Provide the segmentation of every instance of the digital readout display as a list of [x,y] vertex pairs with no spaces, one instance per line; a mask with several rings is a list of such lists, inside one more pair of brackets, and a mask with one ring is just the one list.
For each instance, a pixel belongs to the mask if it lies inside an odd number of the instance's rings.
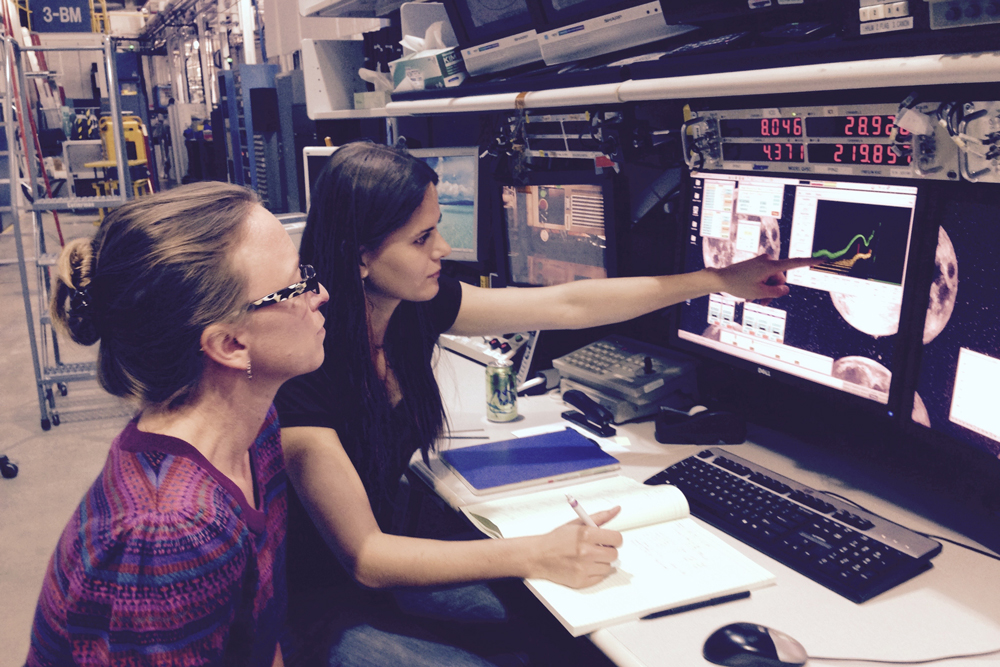
[[781,162],[805,162],[806,154],[805,145],[797,143],[736,144],[728,143],[723,145],[723,159],[727,161]]
[[[806,129],[809,137],[890,137],[894,126],[895,115],[851,115],[832,117],[811,117],[806,119]],[[901,137],[910,135],[907,131],[900,128],[897,135]]]
[[723,137],[799,137],[803,136],[803,130],[802,117],[788,117],[786,118],[749,119],[724,119],[720,121],[720,131]]
[[835,143],[831,144],[812,144],[808,146],[809,163],[852,164],[894,165],[905,166],[909,165],[912,159],[910,155],[900,156],[893,152],[889,144],[873,143],[849,144]]

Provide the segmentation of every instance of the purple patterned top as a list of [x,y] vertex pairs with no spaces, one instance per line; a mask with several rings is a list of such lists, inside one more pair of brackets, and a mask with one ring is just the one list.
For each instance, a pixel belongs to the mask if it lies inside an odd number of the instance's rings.
[[36,610],[27,665],[31,667],[46,665],[271,665],[286,612],[285,558],[286,478],[276,412],[272,407],[249,453],[258,510],[249,505],[240,490],[193,447],[180,439],[138,431],[135,419],[116,437],[102,472],[83,499],[63,533],[48,568]]

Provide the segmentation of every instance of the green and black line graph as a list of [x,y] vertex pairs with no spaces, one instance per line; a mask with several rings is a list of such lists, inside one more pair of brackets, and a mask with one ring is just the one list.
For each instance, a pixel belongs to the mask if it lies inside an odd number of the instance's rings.
[[826,264],[815,266],[812,270],[874,281],[902,285],[911,213],[910,208],[829,200],[818,200],[813,237],[812,256],[829,260]]
[[835,252],[825,249],[814,250],[811,256],[831,260],[824,267],[829,270],[847,274],[851,271],[856,263],[862,260],[871,260],[874,254],[871,247],[876,232],[874,231],[866,237],[862,234],[856,234],[843,249]]

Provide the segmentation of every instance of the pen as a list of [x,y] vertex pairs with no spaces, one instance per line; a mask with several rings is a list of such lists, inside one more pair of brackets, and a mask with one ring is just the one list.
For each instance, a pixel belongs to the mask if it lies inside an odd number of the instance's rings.
[[737,593],[723,596],[662,611],[652,613],[642,617],[641,620],[648,620],[685,612],[704,607],[717,605],[736,600],[748,598],[751,596],[749,590]]
[[566,493],[566,498],[569,504],[584,523],[588,526],[596,528],[598,527],[597,525],[589,515],[572,495]]

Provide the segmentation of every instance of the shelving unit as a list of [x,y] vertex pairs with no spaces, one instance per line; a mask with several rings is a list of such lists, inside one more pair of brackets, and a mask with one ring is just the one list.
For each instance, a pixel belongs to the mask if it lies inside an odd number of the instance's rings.
[[1000,80],[1000,52],[951,55],[935,55],[865,60],[686,76],[645,79],[570,88],[513,93],[461,96],[423,100],[391,102],[383,109],[350,110],[309,110],[313,120],[383,117],[513,110],[517,108],[538,109],[678,99],[760,95],[763,91],[771,94],[949,84],[988,83]]
[[[125,154],[126,145],[121,114],[121,103],[115,63],[115,41],[105,36],[102,46],[64,47],[21,45],[11,37],[3,38],[2,54],[4,75],[3,110],[7,148],[7,170],[10,175],[10,207],[32,358],[34,367],[42,430],[48,430],[62,420],[56,404],[58,395],[68,395],[68,383],[95,379],[97,365],[93,362],[66,363],[60,355],[59,341],[48,312],[53,267],[57,263],[59,252],[49,252],[46,246],[44,214],[59,211],[114,207],[132,196],[132,186]],[[26,53],[47,51],[100,51],[103,55],[115,143],[115,161],[122,195],[85,197],[74,196],[53,198],[40,196],[36,178],[43,168],[27,131],[34,132],[30,116],[32,109],[28,98],[24,59]],[[30,213],[34,244],[33,255],[28,257],[23,246],[20,214],[22,208],[15,175],[22,175],[33,198],[25,198],[24,211]],[[89,408],[102,415],[108,406]],[[37,314],[32,304],[32,292],[36,298]],[[28,274],[34,274],[34,291]]]

